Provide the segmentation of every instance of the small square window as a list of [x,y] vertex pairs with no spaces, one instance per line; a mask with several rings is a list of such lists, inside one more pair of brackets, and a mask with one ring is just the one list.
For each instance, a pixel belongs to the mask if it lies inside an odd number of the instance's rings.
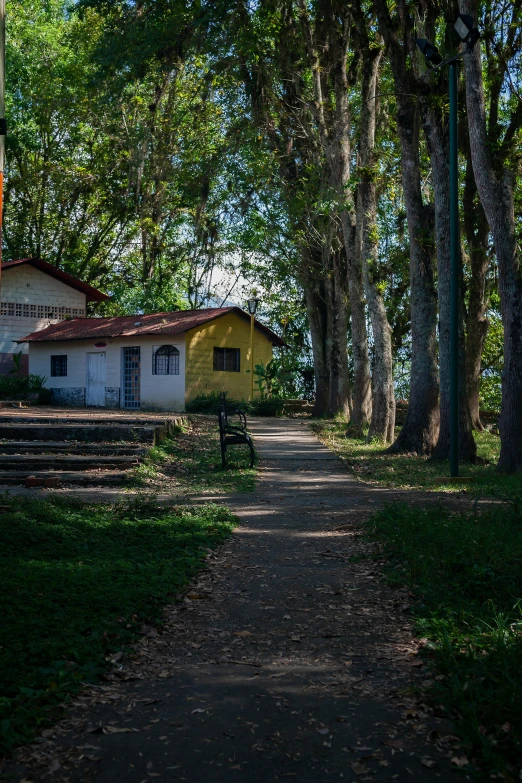
[[214,350],[214,360],[213,367],[214,371],[240,372],[240,349],[232,348],[216,348]]
[[51,377],[63,377],[67,376],[67,355],[56,355],[51,357]]

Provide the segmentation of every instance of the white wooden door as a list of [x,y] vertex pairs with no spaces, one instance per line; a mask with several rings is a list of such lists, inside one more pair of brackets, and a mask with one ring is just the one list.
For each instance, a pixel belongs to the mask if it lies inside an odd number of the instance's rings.
[[99,352],[95,353],[87,353],[87,378],[86,405],[92,406],[105,407],[106,368],[106,356],[105,352]]

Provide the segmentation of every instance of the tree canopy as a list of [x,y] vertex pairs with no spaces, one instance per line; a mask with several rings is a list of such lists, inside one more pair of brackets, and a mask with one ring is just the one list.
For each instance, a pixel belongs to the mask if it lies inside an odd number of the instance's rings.
[[[449,445],[449,201],[447,72],[429,70],[413,38],[429,37],[445,56],[460,49],[452,24],[460,10],[471,15],[482,37],[460,68],[459,152],[462,240],[460,422],[461,458],[476,459],[473,430],[482,428],[480,409],[501,410],[502,469],[522,470],[522,308],[519,236],[521,227],[520,144],[522,113],[520,0],[507,5],[493,0],[464,0],[458,3],[369,0],[353,6],[337,0],[118,1],[84,0],[73,6],[63,0],[11,0],[8,19],[7,66],[8,129],[4,245],[5,258],[37,255],[112,294],[98,312],[129,313],[241,302],[252,285],[262,291],[264,317],[284,335],[289,348],[274,363],[274,374],[285,372],[280,394],[314,394],[316,414],[349,416],[351,427],[399,450],[446,457]],[[395,440],[395,398],[408,400],[408,414]]]

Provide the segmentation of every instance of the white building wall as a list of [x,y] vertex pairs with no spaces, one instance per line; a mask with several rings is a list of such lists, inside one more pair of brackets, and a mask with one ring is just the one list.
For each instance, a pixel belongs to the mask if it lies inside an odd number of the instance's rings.
[[[140,347],[141,359],[141,410],[163,410],[180,411],[184,409],[185,393],[185,338],[182,334],[170,337],[149,336],[137,338],[91,339],[64,341],[35,342],[29,344],[29,372],[47,377],[46,387],[59,390],[85,390],[87,371],[87,353],[96,352],[106,352],[106,386],[107,404],[110,405],[109,400],[115,400],[118,389],[121,401],[123,400],[122,355],[122,347]],[[165,344],[174,345],[180,351],[179,375],[152,375],[153,348]],[[51,377],[51,355],[67,355],[68,377]],[[80,391],[70,393],[71,404],[82,404]],[[106,347],[96,347],[95,343],[106,343]],[[62,399],[66,399],[67,391]]]
[[[55,279],[28,264],[3,269],[1,291],[0,316],[0,354],[28,353],[28,344],[18,345],[15,341],[24,337],[34,331],[39,330],[66,317],[85,317],[86,307],[86,295]],[[65,308],[61,313],[57,308]]]

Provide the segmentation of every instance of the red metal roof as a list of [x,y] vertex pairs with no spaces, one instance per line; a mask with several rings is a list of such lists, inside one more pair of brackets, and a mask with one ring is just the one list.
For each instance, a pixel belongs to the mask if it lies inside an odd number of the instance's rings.
[[111,298],[107,295],[43,260],[38,258],[25,258],[2,263],[2,272],[14,267],[24,264],[28,264],[41,271],[86,295],[88,301],[103,301]]
[[[99,338],[108,338],[153,335],[171,335],[183,333],[229,313],[233,313],[250,322],[250,316],[238,307],[225,307],[139,315],[97,318],[80,318],[65,320],[41,330],[36,331],[16,342],[57,341]],[[280,346],[285,344],[281,338],[271,330],[256,320],[255,325],[258,330],[264,333],[273,345]]]

